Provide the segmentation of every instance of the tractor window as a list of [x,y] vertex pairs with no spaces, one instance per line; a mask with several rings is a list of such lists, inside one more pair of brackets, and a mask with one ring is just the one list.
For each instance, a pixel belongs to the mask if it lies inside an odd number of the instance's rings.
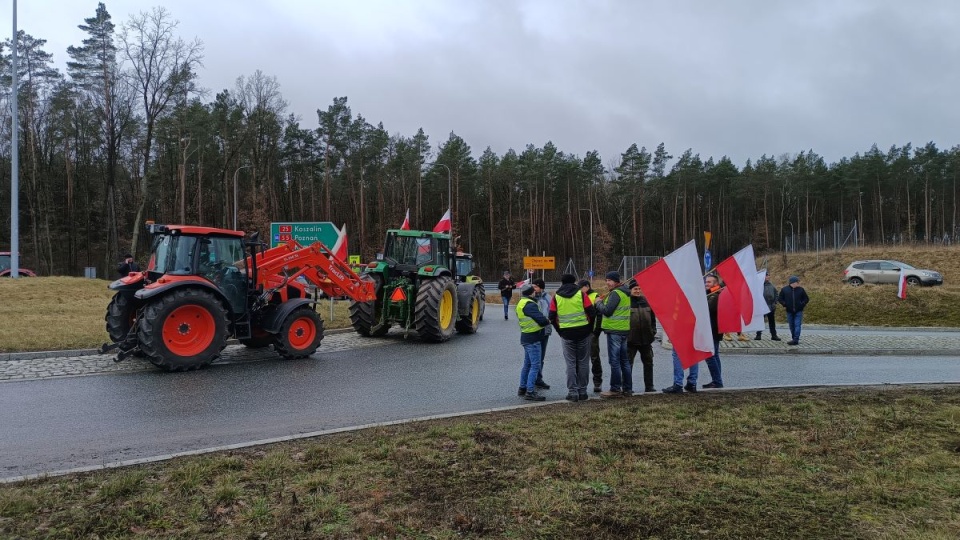
[[0,272],[7,270],[11,267],[11,255],[0,255]]
[[218,284],[225,273],[231,271],[239,274],[240,270],[236,263],[245,260],[240,239],[235,238],[211,237],[201,239],[198,257],[198,274]]
[[158,237],[154,245],[154,252],[151,258],[156,262],[153,271],[161,274],[182,275],[188,275],[193,274],[193,253],[196,246],[197,238],[191,236],[163,235]]
[[459,276],[468,276],[472,274],[473,270],[473,262],[471,258],[465,257],[457,257],[456,260],[456,274]]
[[387,242],[385,248],[385,255],[394,259],[400,264],[421,266],[433,262],[434,257],[432,239],[426,238],[411,237],[395,235],[392,235],[387,237]]
[[433,257],[432,251],[431,238],[417,238],[416,243],[417,249],[416,262],[418,266],[430,263]]

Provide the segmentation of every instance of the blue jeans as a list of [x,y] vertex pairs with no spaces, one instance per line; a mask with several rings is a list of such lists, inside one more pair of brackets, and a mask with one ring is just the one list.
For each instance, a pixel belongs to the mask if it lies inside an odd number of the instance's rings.
[[714,340],[714,355],[706,359],[706,363],[710,373],[712,381],[718,385],[723,386],[719,353],[719,340]]
[[794,313],[788,312],[786,313],[788,325],[794,342],[799,342],[803,316],[803,312],[801,311]]
[[512,297],[510,296],[501,296],[504,308],[504,312],[505,320],[508,316],[508,312],[510,307],[510,301]]
[[617,391],[632,392],[632,368],[629,359],[626,335],[611,334],[607,333],[608,349],[608,360],[611,368],[610,385],[610,390],[615,392]]
[[536,389],[535,384],[541,370],[541,344],[538,340],[537,342],[528,344],[523,344],[524,352],[524,361],[520,376],[520,381],[519,386],[526,388],[528,392],[535,392]]
[[[684,370],[682,366],[678,355],[675,349],[672,351],[674,379],[674,386],[684,386]],[[699,373],[699,362],[690,367],[687,379],[687,384],[696,387]]]
[[540,368],[539,372],[537,377],[536,384],[544,384],[545,382],[542,376],[542,372],[545,365],[545,358],[547,347],[547,345],[550,335],[545,333],[544,337],[541,341]]

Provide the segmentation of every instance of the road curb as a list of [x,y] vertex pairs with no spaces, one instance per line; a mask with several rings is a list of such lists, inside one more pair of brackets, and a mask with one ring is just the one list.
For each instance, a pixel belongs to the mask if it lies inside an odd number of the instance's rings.
[[[0,353],[0,362],[7,361],[19,361],[45,358],[89,356],[101,354],[98,349],[75,349],[71,350],[33,351]],[[354,328],[342,328],[325,330],[323,335],[334,335],[344,333],[353,332]],[[238,344],[238,340],[232,339],[227,342],[228,345]]]

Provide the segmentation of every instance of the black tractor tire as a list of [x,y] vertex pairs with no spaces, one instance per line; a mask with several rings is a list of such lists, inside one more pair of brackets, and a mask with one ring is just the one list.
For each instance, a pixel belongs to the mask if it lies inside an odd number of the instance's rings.
[[137,312],[142,303],[131,294],[117,293],[111,300],[107,308],[105,319],[107,332],[111,341],[115,343],[123,341],[127,336],[131,328],[135,328]]
[[210,292],[193,288],[181,288],[151,300],[146,306],[138,322],[138,337],[141,350],[149,361],[158,367],[167,371],[190,371],[206,366],[216,359],[226,344],[228,330],[227,313],[222,303]]
[[296,309],[287,316],[283,323],[279,332],[274,337],[274,348],[280,356],[286,359],[294,359],[308,357],[316,351],[324,337],[324,327],[323,322],[319,315],[310,306],[304,306]]
[[377,296],[376,301],[364,302],[353,302],[349,308],[349,314],[352,325],[358,334],[367,337],[379,337],[387,334],[391,326],[389,322],[380,324],[383,303],[381,281],[378,277],[371,278],[369,275],[365,275],[363,279],[375,282],[375,289]]
[[414,311],[414,326],[421,339],[426,341],[439,342],[447,341],[453,335],[458,317],[456,285],[452,279],[444,276],[433,279],[422,283],[417,293],[416,303]]
[[483,311],[484,297],[482,288],[478,286],[474,290],[472,294],[466,310],[466,315],[460,317],[456,324],[456,331],[463,334],[473,334],[477,332]]

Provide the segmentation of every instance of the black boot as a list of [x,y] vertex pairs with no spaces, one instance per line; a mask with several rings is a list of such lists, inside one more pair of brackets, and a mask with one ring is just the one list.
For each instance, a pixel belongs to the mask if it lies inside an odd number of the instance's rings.
[[652,392],[656,391],[654,386],[653,375],[653,364],[643,364],[643,375],[645,388],[645,392]]

